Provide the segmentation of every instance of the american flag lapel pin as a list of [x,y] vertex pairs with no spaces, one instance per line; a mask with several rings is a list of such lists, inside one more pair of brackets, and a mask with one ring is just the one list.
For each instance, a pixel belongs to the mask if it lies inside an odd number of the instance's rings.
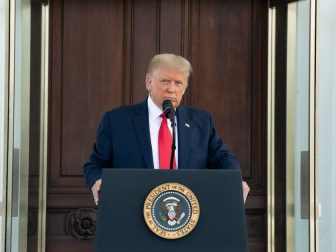
[[185,122],[185,126],[189,128],[190,128],[190,125],[189,124]]

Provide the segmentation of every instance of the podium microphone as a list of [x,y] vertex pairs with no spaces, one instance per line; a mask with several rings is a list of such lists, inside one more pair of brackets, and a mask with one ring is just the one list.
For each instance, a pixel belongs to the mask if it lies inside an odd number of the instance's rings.
[[174,119],[174,116],[175,112],[171,101],[169,100],[164,100],[162,104],[163,112],[166,115],[167,119],[168,117],[171,121],[173,117]]
[[171,152],[170,165],[170,169],[173,169],[173,165],[175,152],[176,147],[175,143],[176,139],[175,126],[175,111],[171,101],[169,100],[164,100],[162,104],[163,112],[167,118],[169,118],[171,122],[172,132],[173,137],[172,141]]

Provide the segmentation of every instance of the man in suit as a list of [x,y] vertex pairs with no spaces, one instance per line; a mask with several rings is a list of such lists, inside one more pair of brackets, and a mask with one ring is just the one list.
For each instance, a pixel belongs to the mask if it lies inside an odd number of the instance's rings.
[[[145,101],[139,104],[124,106],[117,108],[105,113],[97,131],[97,138],[89,160],[83,167],[84,174],[87,185],[92,191],[95,203],[98,204],[101,181],[102,169],[107,167],[128,168],[144,168],[159,169],[170,168],[167,160],[170,155],[164,148],[172,142],[171,136],[172,126],[163,115],[162,104],[164,100],[170,100],[176,112],[175,118],[176,140],[176,145],[174,165],[174,169],[240,169],[238,163],[229,149],[216,133],[210,113],[196,109],[179,106],[188,85],[188,79],[192,71],[191,64],[183,57],[172,54],[161,54],[153,57],[149,63],[146,76],[146,85],[149,95]],[[244,201],[249,191],[248,185],[243,181]]]

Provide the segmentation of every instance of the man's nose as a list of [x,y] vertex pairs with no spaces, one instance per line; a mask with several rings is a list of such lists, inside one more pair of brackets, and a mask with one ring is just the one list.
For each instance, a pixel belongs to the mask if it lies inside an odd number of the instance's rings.
[[168,91],[171,92],[175,92],[175,82],[174,81],[170,81],[168,87]]

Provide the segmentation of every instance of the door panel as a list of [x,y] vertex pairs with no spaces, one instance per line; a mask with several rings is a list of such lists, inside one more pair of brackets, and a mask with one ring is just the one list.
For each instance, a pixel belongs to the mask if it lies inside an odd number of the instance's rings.
[[55,0],[51,2],[50,87],[50,117],[48,202],[47,215],[47,251],[92,251],[95,216],[95,207],[81,174],[82,165],[86,162],[95,139],[96,129],[104,111],[122,105],[143,101],[147,95],[145,88],[145,74],[148,61],[154,54],[168,52],[181,54],[191,61],[194,71],[183,104],[201,108],[209,111],[213,114],[216,126],[220,134],[236,155],[241,165],[244,177],[250,185],[251,193],[246,206],[250,251],[266,251],[266,135],[267,21],[268,1],[256,0],[199,1],[177,0],[110,1],[106,0]]

